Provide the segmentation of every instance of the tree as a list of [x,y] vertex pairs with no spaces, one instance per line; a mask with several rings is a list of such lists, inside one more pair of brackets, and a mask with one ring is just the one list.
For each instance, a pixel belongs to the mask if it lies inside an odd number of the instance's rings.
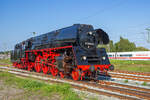
[[136,47],[136,51],[149,51],[149,49],[142,47]]
[[118,41],[118,42],[114,44],[112,40],[111,39],[108,45],[103,45],[99,44],[98,47],[101,48],[105,48],[107,52],[120,52],[135,51],[149,51],[149,49],[142,47],[136,47],[135,43],[129,41],[129,40],[122,37],[120,37],[120,41]]
[[122,37],[120,37],[120,41],[114,44],[115,51],[120,52],[133,51],[136,49],[136,45],[132,42],[129,41],[129,40]]
[[110,52],[116,51],[115,50],[114,45],[112,40],[110,40],[109,44]]

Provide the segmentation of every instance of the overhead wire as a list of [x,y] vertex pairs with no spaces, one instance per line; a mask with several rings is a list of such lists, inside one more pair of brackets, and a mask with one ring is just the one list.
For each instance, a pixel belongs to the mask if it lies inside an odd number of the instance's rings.
[[118,2],[113,5],[106,8],[104,8],[95,12],[96,13],[90,14],[90,15],[77,20],[76,21],[76,22],[80,21],[80,22],[84,20],[86,21],[90,21],[87,19],[90,19],[99,15],[105,12],[113,9],[119,6],[121,6],[121,4],[124,4],[124,0],[120,0],[122,1]]

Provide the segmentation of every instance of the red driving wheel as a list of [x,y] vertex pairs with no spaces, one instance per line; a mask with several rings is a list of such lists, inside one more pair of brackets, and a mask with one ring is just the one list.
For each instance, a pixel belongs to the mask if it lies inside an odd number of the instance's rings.
[[72,73],[72,78],[75,80],[80,80],[81,78],[81,74],[79,70],[73,70]]
[[31,66],[33,65],[29,64],[28,67],[28,71],[31,71]]
[[44,65],[42,68],[44,74],[50,73],[49,72],[50,69],[49,66]]
[[63,72],[59,72],[61,78],[64,78],[64,73]]
[[28,71],[32,71],[34,66],[34,63],[30,63],[26,64],[28,65]]
[[37,57],[36,59],[35,68],[36,72],[41,72],[41,68],[42,68],[40,61],[40,57]]
[[56,76],[58,73],[58,69],[54,67],[52,67],[51,66],[50,71],[53,76]]

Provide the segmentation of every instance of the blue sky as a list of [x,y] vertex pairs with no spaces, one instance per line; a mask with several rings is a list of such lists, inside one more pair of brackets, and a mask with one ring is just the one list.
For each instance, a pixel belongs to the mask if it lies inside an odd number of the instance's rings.
[[111,40],[115,42],[119,41],[120,36],[122,36],[129,39],[130,41],[135,42],[137,46],[143,46],[150,49],[150,43],[148,44],[146,40],[147,38],[147,34],[145,28],[150,28],[150,0],[0,0],[0,51],[7,50],[11,50],[16,43],[31,37],[33,36],[32,32],[37,32],[38,34],[37,35],[61,28],[69,26],[76,23],[89,24],[93,25],[95,29],[96,28],[101,28],[105,30],[109,35]]

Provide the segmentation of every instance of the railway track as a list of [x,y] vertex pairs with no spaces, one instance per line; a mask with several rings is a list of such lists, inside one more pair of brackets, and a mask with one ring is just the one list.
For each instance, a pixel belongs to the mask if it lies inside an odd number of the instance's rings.
[[137,76],[146,76],[150,77],[150,72],[138,72],[126,71],[115,70],[115,71],[112,72],[112,73],[125,74]]
[[149,77],[146,73],[146,75],[142,74],[142,75],[138,73],[137,74],[133,74],[129,73],[131,74],[127,73],[113,72],[109,72],[109,73],[113,79],[114,78],[126,79],[129,80],[138,81],[150,83],[150,75]]
[[116,97],[121,99],[136,100],[140,100],[142,99],[149,100],[150,96],[150,87],[149,89],[147,88],[138,87],[129,85],[126,85],[118,83],[107,81],[90,82],[88,81],[76,81],[69,79],[62,79],[58,77],[54,77],[51,75],[46,75],[42,73],[30,72],[29,72],[25,70],[16,69],[7,67],[1,67],[0,66],[1,70],[6,70],[11,73],[19,75],[25,77],[30,77],[46,81],[48,81],[48,80],[52,82],[61,83],[68,83],[74,87],[72,88],[75,88],[81,90],[86,90],[90,92],[94,92],[99,94],[104,95]]

